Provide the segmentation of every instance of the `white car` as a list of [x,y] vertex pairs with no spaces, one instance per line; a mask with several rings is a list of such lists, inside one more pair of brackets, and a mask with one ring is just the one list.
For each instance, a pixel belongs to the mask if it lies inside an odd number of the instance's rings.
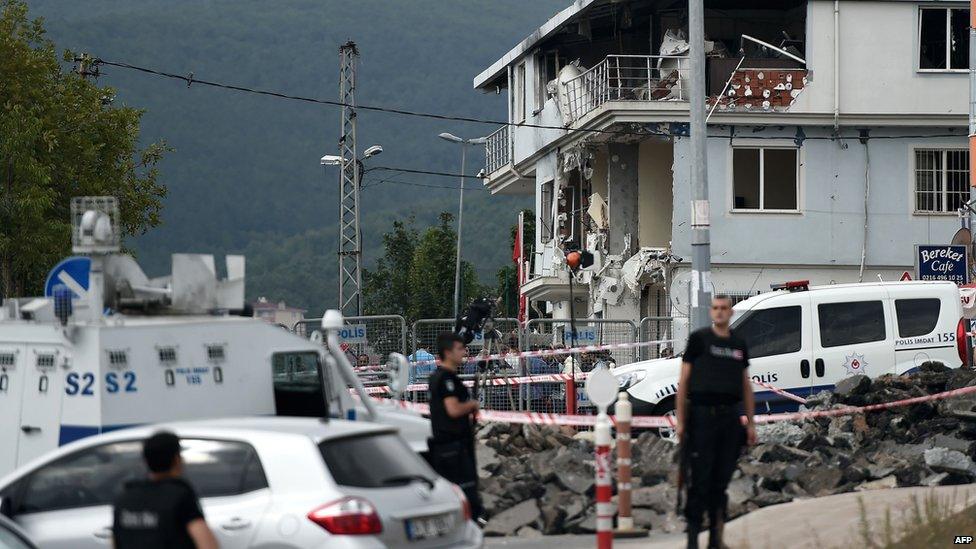
[[[958,287],[950,282],[902,282],[846,284],[812,287],[801,281],[783,284],[780,289],[744,300],[734,307],[732,331],[747,342],[750,356],[750,374],[755,379],[803,397],[832,387],[840,380],[851,375],[862,374],[874,377],[886,374],[905,374],[930,361],[955,368],[967,362],[966,329]],[[681,357],[639,362],[616,368],[613,372],[633,403],[635,415],[674,415]],[[756,385],[757,413],[795,410],[799,403]]]
[[482,534],[470,517],[470,507],[459,488],[435,474],[392,428],[374,423],[282,417],[209,420],[132,428],[84,438],[30,462],[0,480],[0,507],[43,549],[103,549],[111,547],[112,503],[125,481],[146,476],[141,451],[143,439],[159,429],[169,429],[181,437],[186,477],[199,494],[206,519],[224,549],[255,547],[296,548],[452,547],[475,548],[483,546]]

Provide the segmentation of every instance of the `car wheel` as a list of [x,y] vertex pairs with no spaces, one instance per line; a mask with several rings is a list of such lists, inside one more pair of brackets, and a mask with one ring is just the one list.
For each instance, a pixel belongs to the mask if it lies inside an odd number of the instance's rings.
[[[677,419],[675,401],[674,397],[669,397],[655,406],[653,416],[662,416]],[[656,430],[659,437],[668,442],[676,444],[678,441],[676,429],[671,427],[663,427]]]

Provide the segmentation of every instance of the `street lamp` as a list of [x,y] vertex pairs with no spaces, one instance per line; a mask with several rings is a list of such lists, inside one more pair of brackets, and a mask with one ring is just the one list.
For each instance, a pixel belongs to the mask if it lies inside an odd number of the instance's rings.
[[454,288],[454,318],[457,318],[459,313],[460,291],[461,261],[461,240],[462,232],[463,200],[465,177],[465,163],[467,146],[473,144],[483,144],[487,141],[487,137],[481,137],[468,139],[464,139],[447,132],[443,132],[437,136],[447,141],[461,145],[461,170],[458,215],[458,222],[456,252],[456,260]]

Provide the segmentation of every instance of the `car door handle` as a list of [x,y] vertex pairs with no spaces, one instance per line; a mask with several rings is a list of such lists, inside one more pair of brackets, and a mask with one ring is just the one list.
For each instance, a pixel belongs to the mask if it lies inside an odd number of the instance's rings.
[[824,377],[825,373],[825,364],[823,358],[818,358],[815,362],[815,372],[818,377]]
[[809,378],[810,374],[810,366],[808,360],[805,359],[800,361],[800,370],[802,378]]
[[110,527],[105,527],[100,530],[93,532],[93,536],[99,539],[106,540],[112,538],[112,531]]
[[251,521],[237,517],[235,517],[228,521],[221,524],[220,527],[224,530],[231,531],[235,531],[245,529],[251,527]]
[[27,425],[22,425],[21,428],[22,432],[29,434],[42,431],[40,427]]

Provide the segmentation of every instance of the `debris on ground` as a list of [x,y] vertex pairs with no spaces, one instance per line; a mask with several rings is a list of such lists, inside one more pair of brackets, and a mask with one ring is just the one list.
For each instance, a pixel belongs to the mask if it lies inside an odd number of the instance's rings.
[[[744,451],[728,491],[730,519],[767,505],[839,493],[911,486],[935,486],[976,482],[976,395],[971,395],[868,413],[758,426],[759,444]],[[593,445],[586,437],[576,437],[572,429],[531,425],[485,423],[478,432],[481,491],[489,521],[485,534],[530,536],[595,532]],[[676,446],[645,431],[635,438],[632,457],[633,517],[637,527],[668,533],[683,531],[683,520],[676,512],[675,464]],[[911,375],[878,377],[852,376],[839,383],[834,392],[823,391],[809,398],[803,410],[823,410],[883,403],[976,385],[976,371],[927,364]]]

